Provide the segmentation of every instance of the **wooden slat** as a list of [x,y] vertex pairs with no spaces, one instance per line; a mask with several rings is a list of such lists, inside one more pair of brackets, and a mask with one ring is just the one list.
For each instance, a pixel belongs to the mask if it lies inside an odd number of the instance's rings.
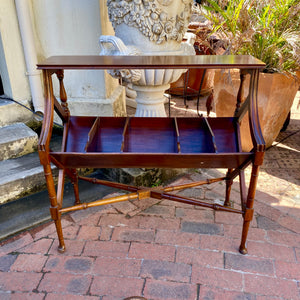
[[88,134],[88,139],[85,147],[85,151],[88,151],[89,146],[91,145],[94,140],[97,133],[99,129],[100,125],[100,119],[101,118],[97,117],[92,126]]
[[178,153],[181,153],[180,138],[179,130],[178,129],[177,119],[175,116],[174,121],[176,131],[177,141],[177,147]]
[[206,117],[203,117],[203,118],[205,121],[205,123],[207,127],[209,130],[211,136],[212,142],[214,146],[215,153],[218,153],[217,147],[216,145],[215,136],[212,129],[211,128],[209,123]]
[[124,129],[122,135],[122,143],[120,151],[122,152],[124,151],[125,143],[125,137],[128,130],[128,125],[130,121],[130,117],[127,117],[126,120],[124,127]]
[[170,154],[166,155],[165,153],[157,154],[159,153],[73,153],[68,153],[52,152],[49,156],[54,158],[66,167],[71,168],[81,168],[85,167],[104,168],[209,168],[236,168],[255,154],[252,153],[241,153],[209,154],[205,153],[199,154]]

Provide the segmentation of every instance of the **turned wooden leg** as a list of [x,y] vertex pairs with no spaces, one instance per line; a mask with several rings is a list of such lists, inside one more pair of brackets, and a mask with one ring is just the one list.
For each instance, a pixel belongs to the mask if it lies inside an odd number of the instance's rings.
[[65,252],[65,246],[62,229],[61,219],[61,215],[59,212],[59,208],[57,207],[50,207],[50,212],[51,216],[54,221],[56,228],[59,244],[58,248],[58,252],[63,253]]
[[73,169],[71,170],[73,175],[71,179],[74,191],[75,201],[75,205],[80,204],[81,202],[79,196],[78,178],[78,174],[76,169]]
[[239,251],[242,254],[247,254],[246,242],[251,220],[253,219],[254,212],[253,207],[255,195],[258,176],[259,170],[259,166],[255,165],[254,165],[252,169],[247,199],[246,206],[244,210],[244,214],[243,216],[244,220],[243,225],[241,242],[240,246]]
[[230,175],[233,169],[228,169],[226,176],[227,180],[226,178],[226,191],[224,205],[225,206],[229,207],[230,205],[230,198],[231,188],[233,183],[233,179],[230,178]]
[[58,251],[62,253],[63,252],[65,251],[65,247],[63,235],[62,230],[61,219],[61,215],[59,212],[60,207],[58,204],[54,182],[51,168],[50,164],[46,164],[48,165],[44,165],[44,172],[48,191],[50,203],[50,212],[51,216],[55,223],[57,233],[58,237],[59,243]]

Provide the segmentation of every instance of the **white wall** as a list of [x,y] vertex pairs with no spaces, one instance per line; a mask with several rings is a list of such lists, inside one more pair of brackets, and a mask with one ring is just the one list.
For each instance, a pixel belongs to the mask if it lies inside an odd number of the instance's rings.
[[26,103],[31,97],[26,71],[25,63],[19,28],[14,1],[10,0],[1,0],[0,3],[0,70],[5,94],[12,99]]
[[[78,0],[32,0],[32,4],[35,26],[38,40],[37,47],[38,56],[40,61],[47,57],[55,55],[99,55],[98,39],[101,34],[101,29],[99,0],[90,0],[86,1]],[[65,84],[69,99],[95,99],[105,97],[104,76],[102,71],[66,71]]]
[[[113,34],[111,26],[107,24],[108,20],[106,9],[106,0],[23,0],[28,2],[30,10],[35,40],[35,45],[39,63],[45,58],[54,55],[98,55],[100,51],[98,44],[100,34]],[[120,113],[115,111],[117,107],[124,110],[124,90],[117,85],[115,80],[106,75],[103,71],[65,71],[65,86],[67,91],[71,112],[78,114],[119,115]],[[16,100],[31,99],[31,95],[26,72],[26,67],[14,0],[0,0],[0,71],[6,95]],[[58,89],[56,84],[56,95]]]

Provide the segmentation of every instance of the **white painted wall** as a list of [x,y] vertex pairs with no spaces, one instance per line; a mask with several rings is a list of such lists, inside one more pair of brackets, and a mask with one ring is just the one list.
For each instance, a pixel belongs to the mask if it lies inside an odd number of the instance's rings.
[[0,3],[0,71],[5,94],[9,97],[15,100],[20,101],[25,104],[30,100],[31,96],[28,80],[26,74],[26,69],[18,22],[14,1],[10,0],[1,0]]
[[[38,61],[41,62],[44,58],[54,55],[98,55],[100,51],[98,44],[99,35],[103,34],[112,35],[113,30],[108,20],[105,0],[23,0],[28,2],[35,40],[35,45]],[[119,87],[116,81],[102,71],[65,71],[65,86],[67,91],[70,109],[73,114],[102,115],[119,115],[125,112],[125,100],[123,88]],[[0,71],[6,95],[16,100],[31,100],[31,95],[26,72],[26,67],[14,0],[0,0]],[[55,85],[56,93],[58,89]]]
[[[98,55],[100,51],[98,43],[99,37],[102,33],[100,5],[103,0],[90,0],[86,1],[78,0],[31,0],[35,27],[37,36],[37,48],[38,56],[40,60],[53,55]],[[111,84],[112,80],[108,83],[103,71],[99,70],[94,71],[88,70],[84,71],[65,71],[65,85],[68,95],[71,110],[76,108],[75,101],[80,109],[81,114],[83,108],[81,104],[84,104],[85,111],[84,114],[89,114],[88,110],[94,115],[96,110],[102,109],[101,114],[109,115],[113,114],[106,110],[112,100],[111,97],[115,91],[110,88],[107,91],[106,86]],[[80,114],[78,110],[72,113]],[[59,89],[56,84],[56,91]],[[92,109],[93,105],[95,110]]]

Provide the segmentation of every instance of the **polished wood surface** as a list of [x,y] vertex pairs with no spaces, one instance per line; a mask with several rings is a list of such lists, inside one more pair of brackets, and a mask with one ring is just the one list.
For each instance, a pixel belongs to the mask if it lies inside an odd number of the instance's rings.
[[38,65],[38,69],[115,69],[128,67],[138,69],[146,69],[175,68],[203,68],[216,69],[220,68],[225,69],[231,68],[248,69],[256,69],[258,68],[263,69],[266,65],[259,60],[249,55],[241,55],[237,56],[231,55],[206,55],[188,56],[182,55],[184,56],[54,56],[50,57]]
[[[265,64],[250,56],[208,56],[203,56],[95,56],[59,56],[51,57],[37,66],[43,70],[45,97],[45,115],[38,145],[40,161],[43,166],[49,195],[51,216],[55,223],[59,242],[59,252],[65,252],[65,246],[61,223],[62,213],[123,201],[148,198],[165,199],[242,215],[244,219],[239,251],[243,254],[247,253],[246,242],[250,223],[253,217],[253,207],[259,168],[263,161],[265,145],[260,126],[258,114],[257,97],[259,71]],[[64,87],[64,70],[71,69],[77,70],[86,69],[117,69],[121,68],[142,69],[167,68],[206,68],[241,69],[243,78],[237,97],[235,116],[224,118],[153,118],[80,116],[71,116],[68,106],[67,93]],[[105,181],[78,175],[77,169],[88,168],[126,168],[130,167],[147,168],[224,168],[228,170],[225,177],[204,180],[196,183],[160,188],[152,188],[136,187],[115,182]],[[224,205],[219,205],[175,195],[169,192],[220,181],[226,181]],[[79,180],[126,190],[130,194],[103,199],[88,203],[81,203],[78,184]],[[64,126],[63,139],[60,151],[52,152],[50,147],[53,125],[54,111],[58,114]],[[243,152],[241,148],[240,129],[240,121],[248,114],[253,147],[251,152]],[[238,176],[240,180],[241,209],[230,208],[230,192],[233,181]],[[65,176],[69,176],[74,188],[74,206],[63,207],[63,199]],[[250,76],[249,92],[246,101],[242,102],[241,96],[245,76]],[[252,168],[248,192],[246,188],[244,169],[251,164]],[[51,162],[59,168],[59,174],[57,189],[53,178]],[[60,99],[56,99],[53,89],[54,74],[58,78],[59,95]]]

